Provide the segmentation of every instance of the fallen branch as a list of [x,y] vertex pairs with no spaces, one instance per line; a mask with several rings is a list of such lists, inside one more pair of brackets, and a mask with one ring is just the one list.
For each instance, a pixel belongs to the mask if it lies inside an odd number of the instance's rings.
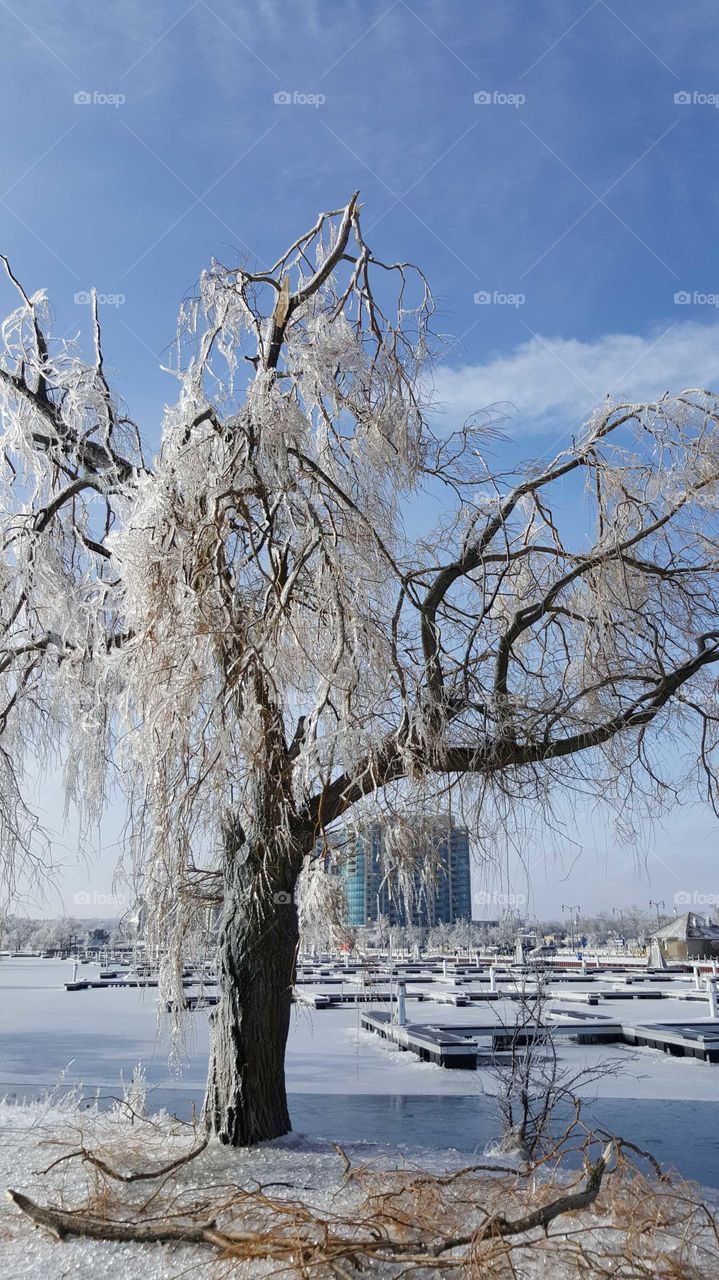
[[655,1174],[660,1182],[671,1184],[672,1178],[670,1174],[666,1173],[652,1153],[640,1147],[628,1139],[615,1135],[611,1135],[605,1130],[599,1129],[595,1131],[597,1136],[613,1140],[616,1144],[619,1151],[627,1149],[647,1160],[651,1165]]
[[91,1164],[108,1177],[116,1181],[124,1183],[132,1183],[161,1177],[181,1168],[193,1160],[205,1150],[209,1142],[209,1135],[188,1153],[156,1169],[137,1171],[125,1174],[115,1170],[98,1156],[84,1147],[60,1156],[43,1170],[38,1171],[44,1175],[61,1163],[80,1157],[83,1161]]
[[523,1217],[512,1220],[499,1216],[489,1217],[479,1231],[434,1242],[400,1240],[374,1235],[370,1237],[342,1236],[329,1232],[328,1223],[308,1218],[303,1225],[322,1228],[319,1239],[299,1235],[297,1222],[287,1236],[271,1230],[240,1233],[218,1229],[214,1219],[205,1222],[153,1221],[128,1221],[96,1216],[83,1210],[70,1211],[57,1207],[39,1205],[20,1192],[8,1190],[7,1195],[14,1205],[37,1225],[49,1231],[59,1240],[72,1235],[104,1240],[134,1243],[180,1243],[212,1246],[225,1252],[259,1257],[336,1265],[343,1258],[359,1264],[362,1259],[386,1263],[437,1260],[452,1251],[477,1244],[478,1240],[522,1235],[541,1227],[545,1229],[559,1216],[588,1207],[597,1198],[604,1175],[616,1145],[611,1141],[598,1160],[589,1170],[585,1185],[580,1191],[563,1195]]
[[287,1258],[315,1250],[316,1246],[293,1238],[284,1240],[277,1236],[264,1236],[260,1233],[245,1233],[227,1232],[217,1229],[214,1219],[202,1223],[174,1222],[170,1220],[146,1222],[101,1218],[82,1210],[71,1211],[52,1206],[41,1206],[21,1193],[8,1188],[7,1195],[14,1205],[37,1225],[47,1230],[59,1241],[71,1236],[126,1243],[158,1244],[173,1243],[208,1245],[224,1251],[236,1250],[244,1247],[255,1257]]
[[615,1150],[615,1141],[610,1141],[595,1164],[590,1167],[585,1185],[580,1191],[564,1195],[520,1218],[511,1221],[501,1216],[490,1219],[484,1228],[484,1234],[497,1235],[504,1237],[526,1233],[539,1227],[546,1229],[553,1220],[564,1214],[586,1208],[595,1201],[599,1193],[604,1175]]
[[46,1229],[59,1240],[72,1235],[112,1241],[155,1243],[179,1242],[199,1244],[224,1244],[224,1239],[220,1240],[221,1233],[215,1231],[213,1223],[199,1224],[188,1224],[168,1222],[156,1222],[144,1223],[98,1218],[81,1211],[68,1211],[56,1207],[39,1205],[21,1193],[8,1188],[7,1195],[14,1205],[37,1225]]
[[[248,1258],[293,1261],[306,1268],[309,1263],[329,1263],[336,1267],[340,1259],[356,1260],[363,1256],[388,1261],[408,1261],[408,1250],[418,1248],[400,1242],[382,1241],[375,1238],[360,1241],[332,1235],[325,1229],[317,1241],[299,1238],[294,1228],[285,1236],[272,1231],[240,1233],[219,1230],[212,1219],[204,1223],[122,1221],[97,1217],[85,1211],[68,1211],[55,1207],[39,1205],[21,1193],[8,1189],[7,1194],[12,1203],[38,1226],[43,1227],[59,1240],[75,1236],[115,1242],[153,1244],[177,1243],[212,1246],[226,1253]],[[425,1251],[419,1245],[420,1256],[426,1256]]]

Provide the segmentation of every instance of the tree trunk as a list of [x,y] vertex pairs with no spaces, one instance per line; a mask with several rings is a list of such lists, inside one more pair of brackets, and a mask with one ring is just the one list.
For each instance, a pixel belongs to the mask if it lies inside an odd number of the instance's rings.
[[219,942],[220,1000],[212,1016],[210,1065],[204,1111],[207,1126],[224,1144],[247,1146],[283,1135],[291,1130],[286,1094],[284,1064],[299,935],[297,910],[293,896],[298,871],[289,858],[267,857],[267,847],[243,843],[227,854],[225,896]]

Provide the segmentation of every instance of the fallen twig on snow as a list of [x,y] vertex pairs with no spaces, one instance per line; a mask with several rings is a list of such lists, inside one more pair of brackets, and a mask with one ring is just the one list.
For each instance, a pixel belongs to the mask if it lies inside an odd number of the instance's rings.
[[183,1167],[202,1153],[208,1145],[209,1135],[188,1153],[155,1169],[135,1171],[128,1174],[122,1173],[114,1169],[98,1156],[83,1146],[73,1151],[63,1154],[40,1172],[43,1176],[62,1163],[78,1158],[94,1166],[102,1173],[116,1181],[128,1184],[162,1177]]

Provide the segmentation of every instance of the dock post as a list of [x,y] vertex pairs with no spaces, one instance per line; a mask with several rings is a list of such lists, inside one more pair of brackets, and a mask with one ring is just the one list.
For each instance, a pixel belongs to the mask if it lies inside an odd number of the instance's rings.
[[495,966],[491,965],[489,971],[489,981],[490,985],[489,988],[490,992],[496,992],[496,973]]
[[707,984],[709,999],[709,1016],[713,1019],[719,1019],[719,1001],[717,995],[717,979],[712,977],[707,979]]
[[76,959],[73,964],[73,973],[72,980],[74,984],[77,978],[78,967],[78,963]]
[[406,1026],[406,984],[404,980],[398,978],[397,985],[397,1026]]
[[702,977],[700,967],[697,963],[693,966],[694,974],[694,985],[697,990],[702,990]]

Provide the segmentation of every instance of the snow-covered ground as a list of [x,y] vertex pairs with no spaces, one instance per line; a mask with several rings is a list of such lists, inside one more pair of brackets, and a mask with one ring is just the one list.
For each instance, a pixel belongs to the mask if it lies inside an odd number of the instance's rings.
[[[119,1167],[147,1168],[168,1162],[192,1148],[194,1135],[160,1114],[130,1125],[123,1110],[79,1112],[61,1102],[24,1106],[0,1105],[0,1186],[22,1192],[41,1203],[77,1205],[93,1190],[93,1176],[79,1160],[62,1163],[45,1175],[41,1172],[62,1154],[85,1142]],[[49,1233],[35,1228],[7,1199],[0,1200],[0,1273],[5,1280],[67,1280],[74,1276],[99,1280],[169,1280],[181,1276],[218,1275],[216,1255],[206,1249],[188,1246],[156,1246],[69,1238],[59,1243]],[[319,1210],[337,1210],[349,1197],[343,1195],[342,1162],[329,1143],[313,1143],[300,1137],[293,1136],[251,1151],[228,1150],[215,1143],[175,1179],[181,1189],[233,1183],[249,1188],[263,1186],[278,1197],[305,1195]],[[373,1146],[347,1150],[359,1160],[378,1154]],[[144,1196],[151,1195],[157,1183],[144,1184]],[[446,1167],[452,1167],[453,1157],[447,1152]],[[258,1267],[252,1274],[265,1274],[265,1268]]]
[[[0,1104],[0,1184],[35,1202],[87,1214],[104,1221],[161,1222],[216,1221],[218,1228],[249,1233],[261,1249],[272,1231],[279,1231],[294,1252],[281,1260],[240,1261],[224,1258],[202,1245],[133,1243],[90,1239],[71,1234],[57,1240],[44,1226],[38,1228],[9,1198],[0,1203],[0,1273],[4,1280],[87,1280],[178,1280],[182,1278],[349,1275],[349,1270],[328,1271],[316,1260],[301,1266],[296,1252],[298,1241],[373,1237],[368,1223],[382,1213],[381,1192],[393,1191],[383,1240],[408,1238],[399,1223],[400,1204],[409,1204],[411,1229],[452,1235],[473,1231],[489,1212],[514,1218],[582,1184],[565,1175],[549,1186],[546,1174],[536,1181],[479,1172],[454,1181],[448,1193],[439,1184],[425,1197],[415,1189],[430,1174],[456,1173],[468,1164],[462,1153],[452,1149],[396,1151],[373,1143],[347,1144],[345,1154],[358,1174],[347,1179],[345,1158],[329,1144],[294,1135],[249,1151],[227,1149],[214,1142],[182,1168],[159,1180],[120,1184],[77,1155],[81,1147],[121,1173],[153,1170],[194,1150],[201,1135],[164,1114],[130,1116],[122,1105],[100,1112],[59,1094],[31,1105]],[[715,1212],[712,1193],[668,1187],[612,1172],[606,1175],[599,1200],[589,1208],[555,1219],[547,1233],[539,1227],[517,1239],[512,1258],[515,1280],[570,1280],[577,1275],[577,1247],[602,1256],[609,1269],[600,1274],[640,1274],[616,1270],[616,1259],[640,1253],[644,1264],[656,1256],[664,1269],[655,1273],[711,1280],[719,1268],[719,1249],[701,1199]],[[399,1266],[371,1261],[364,1274],[406,1277],[406,1260]]]

